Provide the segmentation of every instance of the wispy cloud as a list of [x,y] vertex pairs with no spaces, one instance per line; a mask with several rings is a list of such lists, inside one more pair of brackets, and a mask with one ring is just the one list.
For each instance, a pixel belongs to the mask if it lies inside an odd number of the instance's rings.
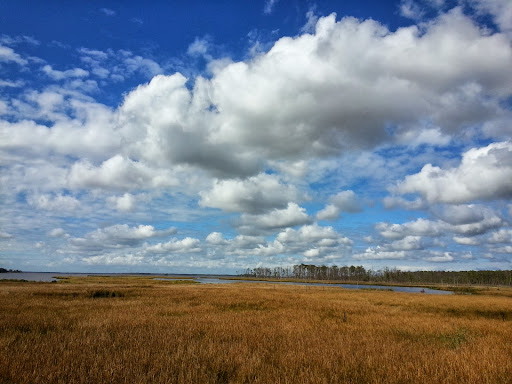
[[275,6],[278,2],[280,0],[266,0],[264,8],[264,13],[267,14],[271,14],[273,11]]

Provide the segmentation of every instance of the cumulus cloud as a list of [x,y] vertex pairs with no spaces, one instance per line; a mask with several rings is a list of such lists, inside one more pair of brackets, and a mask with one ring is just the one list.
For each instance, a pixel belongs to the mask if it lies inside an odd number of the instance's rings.
[[350,190],[340,192],[336,195],[329,198],[330,204],[325,207],[324,209],[317,213],[317,218],[320,220],[334,220],[338,218],[342,212],[348,212],[353,213],[362,211],[361,203],[354,192]]
[[69,236],[63,228],[53,228],[48,234],[48,236],[56,238]]
[[70,253],[94,253],[101,252],[107,249],[118,249],[134,247],[139,245],[146,240],[151,238],[171,235],[178,231],[174,228],[170,228],[166,230],[156,230],[152,225],[142,225],[131,227],[126,224],[115,225],[95,230],[86,234],[85,236],[80,238],[74,237],[69,239],[69,248],[65,250]]
[[353,242],[348,238],[337,232],[331,227],[322,227],[317,224],[310,225],[305,225],[297,229],[289,228],[283,230],[272,240],[267,240],[263,237],[259,236],[253,236],[239,235],[232,239],[225,239],[221,233],[217,232],[213,232],[207,236],[206,242],[211,251],[219,254],[236,255],[245,259],[249,257],[257,257],[256,261],[265,259],[270,262],[272,258],[279,255],[284,256],[290,256],[289,263],[295,263],[299,261],[295,258],[299,255],[303,255],[304,260],[310,260],[315,259],[318,263],[333,258],[341,258],[350,253]]
[[374,248],[367,248],[364,252],[355,254],[351,257],[356,260],[387,260],[404,259],[408,256],[406,252],[402,251],[391,251],[383,250],[378,246]]
[[116,196],[112,196],[107,199],[107,201],[115,207],[118,211],[123,212],[128,212],[132,211],[135,206],[136,199],[133,195],[129,193],[125,193],[124,195],[118,197]]
[[311,218],[307,215],[306,210],[295,203],[288,203],[287,207],[283,209],[274,209],[267,213],[258,215],[244,214],[241,217],[238,229],[244,232],[249,233],[254,230],[273,230],[279,228],[292,227],[306,224],[312,222]]
[[479,222],[483,220],[487,213],[487,216],[492,215],[492,213],[489,208],[478,205],[471,204],[469,205],[445,205],[441,207],[434,208],[434,214],[445,222],[455,225],[471,224]]
[[223,234],[219,232],[212,232],[206,237],[205,241],[209,244],[218,245],[227,244],[228,242],[223,238]]
[[316,244],[326,246],[343,245],[350,246],[354,243],[348,238],[341,235],[330,226],[326,227],[320,226],[317,224],[303,226],[297,230],[289,228],[279,233],[276,238],[279,242],[284,243]]
[[43,194],[39,195],[33,195],[27,198],[27,202],[32,206],[36,208],[41,210],[61,212],[69,212],[74,211],[80,207],[80,201],[75,198],[76,197],[65,195],[58,195]]
[[[176,210],[196,210],[188,217],[220,217],[237,231],[231,239],[218,232],[198,235],[206,244],[195,238],[151,240],[172,234],[149,226],[116,225],[94,230],[78,237],[68,237],[66,223],[55,221],[41,232],[53,238],[49,244],[65,242],[60,252],[81,257],[90,264],[174,265],[180,252],[207,264],[228,255],[237,260],[282,262],[339,260],[351,252],[354,242],[331,227],[319,226],[300,204],[325,183],[341,192],[329,198],[315,220],[335,220],[344,212],[360,212],[363,205],[356,192],[344,189],[368,186],[367,195],[377,194],[378,185],[396,183],[383,204],[388,208],[425,209],[434,219],[421,218],[400,224],[380,223],[375,227],[378,246],[356,253],[354,259],[414,259],[416,253],[430,262],[456,261],[456,254],[430,253],[425,248],[455,242],[457,248],[474,245],[505,251],[509,241],[503,227],[508,225],[502,214],[470,203],[512,198],[512,144],[509,140],[512,117],[508,101],[512,92],[512,48],[508,36],[476,25],[459,7],[429,21],[392,31],[377,21],[317,16],[311,10],[306,25],[299,36],[281,38],[266,50],[237,63],[229,58],[210,61],[208,76],[163,75],[170,67],[126,50],[78,48],[79,63],[65,66],[63,71],[0,45],[0,65],[6,68],[32,65],[46,73],[44,81],[56,83],[37,90],[19,89],[17,80],[0,80],[0,85],[19,96],[0,100],[0,112],[7,116],[0,123],[1,174],[2,196],[20,206],[24,195],[29,207],[51,212],[72,211],[93,200],[109,215],[104,222],[120,216],[104,205],[130,215],[142,189],[162,194],[160,207],[149,210],[159,219],[172,220]],[[92,100],[91,92],[113,84],[118,87],[131,76],[134,81],[149,81],[127,92],[119,107],[108,107]],[[467,151],[457,166],[448,145],[461,137],[469,147],[476,139],[494,143]],[[501,28],[506,29],[506,22],[498,20],[499,12],[507,14],[501,0],[491,0],[482,11],[495,15]],[[206,39],[198,39],[188,48],[190,56],[209,54]],[[412,1],[403,1],[402,13],[422,18]],[[239,215],[197,209],[197,205]],[[274,1],[265,3],[272,9]]]
[[510,36],[512,36],[512,3],[508,0],[468,0],[468,2],[474,6],[481,13],[486,14],[490,14],[493,18],[500,30],[506,33]]
[[489,242],[494,243],[511,243],[512,245],[512,230],[508,229],[500,229],[499,231],[493,232],[489,240]]
[[443,225],[438,222],[435,222],[420,218],[414,221],[401,224],[378,223],[375,227],[382,237],[391,240],[399,240],[404,238],[407,236],[425,236],[434,237],[439,236],[444,233],[443,230]]
[[468,245],[475,246],[480,244],[480,243],[476,238],[472,237],[460,237],[454,236],[453,239],[456,243],[463,245]]
[[[100,104],[69,95],[62,89],[58,91],[31,92],[25,95],[25,100],[16,100],[14,108],[17,114],[26,118],[18,121],[0,121],[0,149],[9,153],[17,153],[21,151],[30,154],[29,158],[39,158],[44,159],[52,154],[92,159],[92,160],[103,159],[105,155],[119,149],[120,141],[119,136],[111,129],[115,117],[109,107]],[[51,121],[50,126],[39,123],[42,121]],[[66,113],[70,113],[76,118],[72,119]]]
[[70,170],[69,179],[70,186],[77,188],[95,188],[114,189],[129,190],[137,188],[156,188],[166,186],[174,186],[178,184],[177,180],[169,171],[154,169],[144,164],[116,154],[115,156],[107,160],[97,167],[89,162],[83,161],[75,163]]
[[200,38],[196,38],[193,43],[191,43],[187,49],[187,54],[191,56],[205,56],[207,53],[210,45],[209,40],[207,37]]
[[401,239],[393,241],[389,246],[392,250],[399,251],[404,251],[419,250],[424,248],[423,242],[421,236],[413,236],[409,235]]
[[187,237],[181,240],[175,239],[165,243],[159,243],[155,245],[147,247],[145,251],[152,253],[192,253],[201,252],[200,241],[197,239]]
[[299,200],[300,193],[294,186],[282,184],[279,178],[274,175],[262,174],[241,180],[216,180],[211,190],[200,192],[201,200],[200,205],[206,207],[218,208],[230,212],[243,212],[251,214],[260,214],[272,209],[281,209],[287,206],[288,202]]
[[450,262],[454,260],[454,256],[449,252],[445,252],[441,253],[439,252],[435,252],[433,256],[427,257],[425,260],[433,262],[438,263]]
[[386,209],[403,208],[409,210],[418,210],[422,209],[427,208],[428,205],[426,203],[423,199],[419,198],[412,200],[408,200],[398,196],[388,196],[383,199],[384,206]]
[[478,213],[471,217],[462,215],[458,217],[449,217],[448,221],[438,220],[435,221],[421,218],[414,221],[408,222],[402,224],[378,223],[375,227],[382,237],[389,240],[397,240],[405,238],[407,236],[417,236],[438,237],[449,233],[471,237],[484,234],[501,227],[505,224],[503,218],[488,208],[479,207]]
[[[498,116],[504,117],[500,101],[512,91],[512,76],[508,70],[512,62],[512,49],[504,37],[481,30],[459,11],[455,10],[424,26],[425,30],[412,26],[392,32],[373,20],[361,21],[348,17],[337,22],[334,15],[318,19],[314,34],[304,34],[295,38],[282,38],[267,52],[249,61],[229,63],[216,69],[211,78],[188,79],[181,75],[158,76],[129,94],[119,112],[121,129],[130,156],[154,162],[193,165],[224,176],[246,176],[260,173],[265,162],[284,160],[297,161],[331,155],[360,148],[369,148],[387,141],[393,137],[417,145],[424,143],[443,145],[447,143],[451,134],[469,125],[490,124]],[[193,88],[187,88],[186,82],[195,80]]]
[[393,191],[400,194],[418,193],[430,203],[463,203],[478,200],[487,200],[508,199],[512,198],[512,142],[506,142],[492,143],[485,147],[471,149],[463,154],[461,163],[458,167],[445,169],[429,164],[425,165],[419,173],[408,176],[394,187]]

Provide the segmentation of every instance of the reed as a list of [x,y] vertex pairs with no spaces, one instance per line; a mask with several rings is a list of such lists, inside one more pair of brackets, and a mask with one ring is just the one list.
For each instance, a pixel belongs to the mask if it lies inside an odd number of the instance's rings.
[[5,383],[477,383],[512,383],[512,306],[509,297],[484,295],[425,295],[383,291],[345,290],[337,288],[251,284],[202,285],[196,284],[175,284],[143,278],[94,278],[69,279],[64,283],[35,283],[12,282],[0,284],[0,382]]

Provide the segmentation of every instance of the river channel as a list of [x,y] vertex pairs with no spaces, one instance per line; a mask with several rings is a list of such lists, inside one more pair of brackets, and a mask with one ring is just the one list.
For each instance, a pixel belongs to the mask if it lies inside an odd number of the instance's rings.
[[443,295],[448,294],[453,294],[453,291],[441,290],[436,290],[427,288],[417,287],[392,286],[357,284],[319,283],[295,282],[282,282],[270,281],[248,280],[232,280],[218,276],[205,276],[183,275],[183,278],[179,275],[174,275],[168,278],[164,277],[160,274],[102,274],[80,273],[37,272],[21,272],[19,273],[0,273],[0,279],[11,279],[33,281],[48,282],[57,281],[56,277],[61,276],[92,276],[96,275],[107,276],[155,276],[155,279],[162,280],[177,280],[185,278],[193,280],[202,284],[242,284],[247,283],[270,284],[291,285],[304,286],[327,287],[333,288],[335,287],[347,289],[390,290],[398,292],[433,294]]

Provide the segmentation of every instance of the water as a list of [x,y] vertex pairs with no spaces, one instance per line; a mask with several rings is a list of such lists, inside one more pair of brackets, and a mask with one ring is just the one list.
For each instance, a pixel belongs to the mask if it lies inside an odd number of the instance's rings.
[[[193,277],[193,280],[203,284],[223,284],[246,283],[272,284],[291,285],[326,287],[335,287],[349,289],[367,289],[390,290],[397,292],[419,293],[432,294],[453,294],[453,292],[444,290],[435,290],[427,288],[415,287],[388,286],[378,285],[367,285],[332,283],[334,284],[322,283],[290,282],[258,281],[256,280],[232,280],[222,279],[216,276],[198,276],[182,275],[185,277]],[[111,274],[97,273],[99,274],[83,273],[33,272],[22,272],[20,273],[0,273],[0,279],[17,279],[31,281],[50,282],[57,281],[56,276],[86,276],[91,275],[114,276],[125,276],[129,275],[136,276],[151,276],[151,274]],[[178,280],[181,278],[168,278],[158,277],[157,280]],[[154,274],[160,276],[162,274]]]
[[[339,287],[347,289],[364,289],[391,290],[397,292],[419,293],[432,294],[453,294],[453,291],[440,290],[418,287],[387,286],[379,285],[366,285],[352,284],[330,283],[318,283],[296,282],[280,282],[270,281],[248,280],[228,280],[219,278],[207,277],[202,277],[198,278],[194,278],[194,280],[204,284],[221,284],[244,283],[278,284],[285,285],[315,286],[320,287]],[[159,280],[177,280],[173,279],[159,278]]]

